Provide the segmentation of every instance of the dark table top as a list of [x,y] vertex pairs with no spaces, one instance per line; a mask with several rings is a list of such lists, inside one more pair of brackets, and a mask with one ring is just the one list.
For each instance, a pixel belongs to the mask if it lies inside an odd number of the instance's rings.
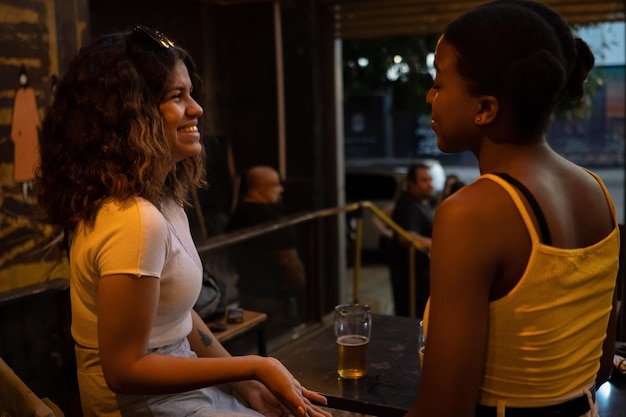
[[625,376],[613,377],[610,382],[603,384],[598,390],[595,397],[599,407],[599,415],[602,417],[626,417],[626,374]]
[[[273,355],[280,360],[306,388],[322,393],[328,398],[328,407],[383,417],[403,416],[414,402],[418,388],[421,374],[418,353],[418,320],[409,318],[374,314],[373,318],[371,339],[368,347],[367,360],[368,367],[366,377],[354,380],[342,379],[337,374],[337,350],[333,326],[327,326],[320,332],[302,338]],[[626,376],[620,378],[616,378],[600,387],[597,397],[601,417],[626,417]]]
[[[626,375],[616,374],[615,371],[609,382],[606,383],[600,386],[596,394],[596,398],[599,408],[599,415],[602,417],[626,417]],[[626,342],[617,342],[616,346],[626,346]]]
[[374,314],[372,324],[372,332],[367,354],[367,376],[354,380],[340,378],[336,371],[338,354],[334,329],[331,325],[313,337],[304,338],[275,355],[294,375],[306,388],[323,393],[327,398],[329,407],[378,416],[401,416],[411,407],[416,395],[420,378],[420,369],[418,351],[418,337],[419,325],[417,320],[403,317],[379,315]]

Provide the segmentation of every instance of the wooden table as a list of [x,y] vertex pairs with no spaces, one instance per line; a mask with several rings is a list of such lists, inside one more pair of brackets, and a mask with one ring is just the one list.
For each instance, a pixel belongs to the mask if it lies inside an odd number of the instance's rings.
[[258,353],[262,356],[267,356],[266,338],[265,331],[265,322],[267,321],[267,317],[266,313],[244,310],[243,321],[240,323],[227,323],[225,317],[212,321],[206,323],[210,328],[213,323],[221,323],[226,324],[226,330],[212,333],[222,344],[230,340],[253,331],[257,332]]
[[[402,317],[379,315],[374,314],[373,319],[371,340],[368,347],[367,374],[364,378],[353,380],[340,379],[336,374],[337,352],[333,325],[327,326],[319,332],[305,337],[279,350],[273,355],[283,363],[305,387],[321,393],[327,397],[329,407],[344,410],[383,417],[403,416],[414,403],[421,375],[417,350],[418,320]],[[598,392],[597,399],[602,417],[626,417],[626,377],[603,385]]]

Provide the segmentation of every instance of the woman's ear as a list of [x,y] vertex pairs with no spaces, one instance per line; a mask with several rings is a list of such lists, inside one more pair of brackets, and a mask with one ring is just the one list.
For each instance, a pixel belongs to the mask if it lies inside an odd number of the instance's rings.
[[493,96],[480,96],[478,99],[478,107],[477,112],[475,118],[475,124],[483,126],[492,123],[495,119],[498,113],[499,109],[499,104],[497,98]]

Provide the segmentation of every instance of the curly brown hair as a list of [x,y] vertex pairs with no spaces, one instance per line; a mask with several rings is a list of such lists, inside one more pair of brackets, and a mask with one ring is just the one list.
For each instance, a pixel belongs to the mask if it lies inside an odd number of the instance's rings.
[[175,45],[160,46],[155,40],[136,30],[102,36],[80,50],[57,85],[53,102],[46,111],[40,136],[40,151],[41,163],[37,173],[40,184],[38,199],[49,221],[71,229],[80,221],[93,222],[98,210],[105,199],[125,200],[134,196],[142,197],[159,207],[162,199],[167,196],[184,205],[191,187],[204,186],[204,149],[201,155],[180,161],[168,173],[164,184],[159,173],[169,164],[170,148],[165,134],[159,107],[164,97],[170,75],[177,62],[184,62],[189,72],[196,92],[199,81],[194,62],[186,51]]

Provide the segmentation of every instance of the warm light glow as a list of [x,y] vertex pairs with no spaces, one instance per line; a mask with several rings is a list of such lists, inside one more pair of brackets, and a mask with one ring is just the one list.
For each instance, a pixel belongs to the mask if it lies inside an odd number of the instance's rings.
[[393,62],[396,64],[398,64],[403,61],[403,58],[399,55],[395,55],[393,59]]

